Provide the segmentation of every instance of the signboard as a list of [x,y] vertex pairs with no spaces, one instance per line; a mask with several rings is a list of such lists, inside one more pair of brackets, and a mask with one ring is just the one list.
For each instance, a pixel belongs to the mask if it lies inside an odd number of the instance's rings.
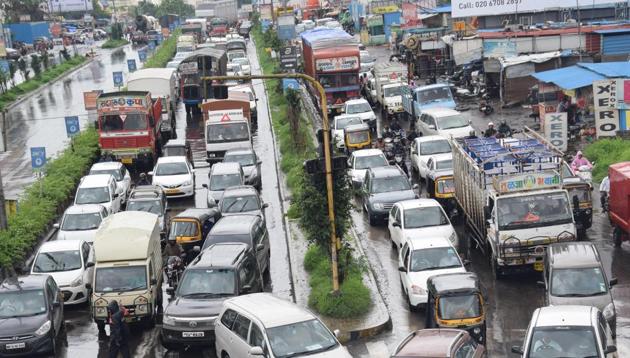
[[608,4],[618,2],[626,2],[617,0],[558,0],[551,2],[544,0],[453,0],[451,3],[452,7],[451,16],[454,18],[494,15],[535,12],[540,12],[552,8],[556,9],[561,8],[592,7],[599,4]]
[[617,92],[618,86],[617,87],[618,81],[614,79],[608,79],[593,82],[593,92],[595,112],[595,120],[596,134],[597,138],[616,136],[616,133],[619,129],[619,110],[616,108],[618,96]]
[[513,57],[517,55],[517,49],[516,42],[504,39],[484,39],[483,44],[483,49],[485,57],[489,58],[508,57]]
[[80,130],[79,117],[77,116],[68,116],[66,117],[65,118],[65,123],[67,135],[68,137],[72,137],[78,134],[79,134]]
[[245,4],[241,5],[241,10],[247,12],[252,12],[253,10],[253,6],[250,4]]
[[32,147],[30,148],[31,156],[31,163],[32,169],[37,171],[44,167],[46,163],[46,152],[45,147]]
[[132,96],[128,95],[126,96],[122,96],[117,98],[113,98],[109,97],[97,99],[97,109],[113,110],[117,110],[124,107],[135,108],[145,108],[146,104],[145,97],[141,96]]
[[100,90],[94,90],[92,91],[85,92],[83,93],[84,101],[84,105],[86,110],[93,110],[97,109],[97,97],[104,91]]
[[497,192],[502,193],[516,192],[526,190],[542,189],[554,187],[561,185],[560,175],[554,172],[550,172],[548,173],[536,173],[503,177],[495,177],[493,180],[494,187]]
[[567,149],[568,138],[567,134],[568,132],[567,115],[566,111],[562,113],[545,113],[544,118],[544,133],[549,142],[562,151],[566,151]]
[[128,68],[129,72],[133,72],[136,71],[137,67],[136,66],[136,60],[134,59],[129,59],[127,60]]
[[399,8],[395,5],[390,5],[388,6],[384,6],[372,7],[371,9],[371,13],[374,14],[382,14],[395,12],[399,11]]
[[409,3],[403,2],[402,5],[402,16],[404,24],[409,25],[414,25],[418,23],[418,8],[416,4],[414,3]]
[[123,73],[120,71],[116,71],[118,72],[113,72],[113,81],[115,86],[117,87],[121,87],[123,84]]
[[619,129],[619,110],[612,108],[602,108],[595,110],[595,120],[596,134],[597,138],[604,137],[609,137],[616,136],[616,133]]
[[174,23],[170,23],[168,28],[169,30],[169,32],[173,32],[174,31],[176,27]]
[[142,62],[145,62],[147,58],[147,54],[146,49],[143,49],[138,51],[139,60]]
[[198,73],[198,63],[195,61],[191,62],[184,62],[179,65],[178,69],[180,73],[180,74],[184,74],[189,75]]
[[280,65],[282,69],[286,70],[297,69],[297,51],[295,46],[286,46],[281,49],[280,56]]
[[153,41],[149,41],[148,43],[148,47],[150,50],[154,50],[156,46],[155,42]]
[[92,0],[48,0],[48,7],[49,11],[53,13],[66,12],[76,12],[80,11],[84,12],[93,10]]
[[617,80],[613,79],[607,79],[593,82],[593,86],[594,106],[596,110],[598,109],[615,108],[617,101]]
[[295,79],[283,79],[282,82],[283,88],[283,92],[285,92],[286,94],[287,89],[299,90],[299,82]]
[[208,121],[213,122],[228,122],[234,120],[243,120],[244,118],[242,109],[231,109],[227,110],[208,111]]
[[0,71],[6,74],[9,74],[10,70],[10,66],[8,61],[4,59],[0,59]]
[[272,20],[273,19],[273,15],[272,4],[261,4],[259,5],[260,19]]
[[325,59],[320,59],[316,60],[315,66],[317,71],[325,72],[329,72],[347,70],[355,70],[359,68],[359,61],[358,57],[354,56],[348,56],[346,57],[333,58]]

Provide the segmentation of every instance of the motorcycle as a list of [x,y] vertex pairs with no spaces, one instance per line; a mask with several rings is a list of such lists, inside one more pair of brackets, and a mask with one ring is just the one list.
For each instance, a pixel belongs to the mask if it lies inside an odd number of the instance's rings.
[[485,94],[485,89],[483,89],[484,92],[479,103],[479,111],[485,114],[486,115],[493,113],[494,109],[490,104],[489,102],[490,98],[488,94],[486,92]]
[[405,160],[405,152],[404,147],[400,146],[394,149],[393,162],[396,165],[400,167],[407,176],[409,176],[409,174],[407,166]]
[[184,262],[182,258],[178,256],[169,256],[167,260],[167,264],[164,269],[167,277],[168,283],[170,287],[176,288],[183,273],[185,268]]

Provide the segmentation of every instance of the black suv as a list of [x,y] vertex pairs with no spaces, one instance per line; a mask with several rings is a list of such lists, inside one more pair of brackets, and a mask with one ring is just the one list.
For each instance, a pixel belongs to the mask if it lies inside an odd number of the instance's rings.
[[48,275],[30,275],[28,276],[14,277],[5,279],[0,286],[0,356],[12,356],[16,355],[29,356],[45,353],[56,352],[58,334],[65,328],[62,293],[52,277]]
[[152,213],[159,216],[160,230],[165,238],[169,227],[166,221],[168,208],[167,200],[162,188],[154,185],[142,185],[134,188],[128,198],[125,211],[142,211]]
[[175,292],[173,288],[167,288],[167,292],[176,296],[164,310],[163,321],[161,332],[162,345],[168,349],[175,349],[181,345],[209,345],[214,339],[214,321],[221,310],[223,301],[230,297],[256,292],[262,292],[264,288],[263,279],[256,260],[254,252],[249,245],[240,243],[222,243],[213,245],[204,250],[186,269]]

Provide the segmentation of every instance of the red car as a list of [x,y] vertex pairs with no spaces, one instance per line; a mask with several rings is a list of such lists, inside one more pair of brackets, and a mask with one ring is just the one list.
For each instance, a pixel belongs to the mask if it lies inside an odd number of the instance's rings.
[[392,358],[407,358],[416,357],[433,358],[466,357],[477,358],[486,357],[486,351],[484,346],[477,343],[467,331],[456,329],[424,329],[415,331],[402,340],[394,351]]

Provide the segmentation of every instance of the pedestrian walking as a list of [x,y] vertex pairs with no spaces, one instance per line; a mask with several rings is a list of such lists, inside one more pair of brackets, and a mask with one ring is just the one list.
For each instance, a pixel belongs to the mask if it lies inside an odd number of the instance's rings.
[[108,306],[110,330],[110,339],[109,358],[117,358],[121,354],[125,358],[131,358],[128,342],[129,338],[129,329],[123,318],[127,312],[125,308],[119,306],[116,300],[112,300]]
[[609,178],[607,175],[602,181],[599,188],[600,194],[600,202],[602,210],[602,212],[607,212],[607,203],[610,190],[610,183]]

